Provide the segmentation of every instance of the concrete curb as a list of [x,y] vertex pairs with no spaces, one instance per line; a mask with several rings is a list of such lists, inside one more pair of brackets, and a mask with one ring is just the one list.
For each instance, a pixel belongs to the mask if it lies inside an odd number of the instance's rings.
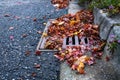
[[[61,63],[61,65],[60,80],[118,80],[120,79],[119,74],[120,76],[120,68],[117,64],[119,63],[120,65],[120,58],[118,57],[115,59],[111,60],[108,62],[107,62],[104,60],[100,60],[100,61],[98,60],[96,65],[92,66],[87,66],[85,69],[86,73],[87,71],[86,75],[79,75],[74,72],[76,71],[72,71],[68,65],[65,63],[67,62]],[[119,24],[119,20],[118,22],[113,20],[112,20],[106,16],[106,13],[102,14],[101,11],[102,10],[100,10],[96,8],[95,10],[94,8],[94,23],[100,25],[100,35],[102,39],[108,40],[109,37],[111,32],[114,32],[116,34],[120,34],[120,28],[119,28],[120,26],[114,26],[115,24]],[[83,7],[81,7],[76,3],[78,0],[77,1],[75,0],[71,2],[70,1],[68,13],[73,14],[74,14],[81,9],[83,9]],[[108,53],[106,48],[104,52],[105,52],[104,58],[107,53],[108,55]],[[120,51],[116,51],[119,52],[120,52]]]

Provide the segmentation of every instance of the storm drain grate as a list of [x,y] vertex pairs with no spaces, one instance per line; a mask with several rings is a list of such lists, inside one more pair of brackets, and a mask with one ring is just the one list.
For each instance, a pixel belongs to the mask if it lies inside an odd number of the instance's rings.
[[[45,49],[44,48],[45,43],[47,39],[47,37],[44,37],[43,33],[42,35],[38,44],[36,50],[43,51],[56,51],[58,50]],[[47,23],[45,28],[43,32],[44,33],[47,33],[49,25],[51,24],[49,23],[55,19],[50,19]]]
[[[75,36],[69,37],[65,37],[63,40],[63,44],[62,48],[66,48],[68,46],[79,46],[82,42],[83,45],[88,46],[89,44],[89,39],[85,37],[79,38],[76,34]],[[47,37],[43,37],[43,34],[42,35],[39,42],[37,47],[36,50],[43,51],[59,51],[57,50],[46,49],[44,48],[45,44],[45,43],[47,39]],[[44,33],[47,33],[47,31],[51,21],[55,20],[53,19],[52,19],[48,21],[45,28],[43,32]]]
[[70,37],[64,38],[63,45],[62,47],[65,48],[68,46],[78,46],[82,44],[82,45],[89,46],[89,39],[85,37],[80,38],[77,36],[72,36],[74,37]]

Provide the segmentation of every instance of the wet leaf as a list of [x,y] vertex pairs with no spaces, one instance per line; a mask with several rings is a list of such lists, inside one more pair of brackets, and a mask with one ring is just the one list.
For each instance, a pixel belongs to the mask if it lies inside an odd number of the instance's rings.
[[48,36],[47,33],[44,32],[43,35],[43,37],[47,37]]
[[40,68],[41,67],[40,64],[36,64],[35,63],[34,68]]
[[4,14],[4,17],[10,17],[10,14]]
[[59,26],[64,24],[64,21],[60,22],[58,24]]
[[22,17],[16,16],[14,16],[15,19],[18,20]]
[[22,36],[23,38],[27,37],[27,34],[22,34]]
[[38,34],[42,34],[42,31],[37,31]]
[[105,60],[106,58],[106,61],[108,61],[110,60],[110,56],[106,56]]
[[25,54],[25,55],[29,56],[27,55],[30,55],[30,51],[26,51]]
[[12,41],[14,38],[14,36],[11,35],[10,38]]
[[36,50],[35,54],[36,56],[41,55],[41,51],[37,50]]
[[37,18],[33,18],[33,21],[37,21]]
[[13,27],[9,27],[9,30],[13,30],[15,28]]
[[31,75],[32,77],[36,77],[37,75],[34,71]]

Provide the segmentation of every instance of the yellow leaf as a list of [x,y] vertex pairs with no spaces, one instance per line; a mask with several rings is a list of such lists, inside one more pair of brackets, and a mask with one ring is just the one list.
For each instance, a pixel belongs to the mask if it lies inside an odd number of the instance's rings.
[[73,26],[76,22],[77,21],[71,20],[70,23],[71,26]]
[[77,70],[80,74],[84,74],[84,68],[85,66],[83,62],[80,62],[77,68]]
[[58,20],[54,20],[50,23],[54,24],[58,24]]
[[64,21],[60,22],[58,24],[59,26],[64,24]]
[[79,60],[84,63],[85,63],[91,58],[86,55],[83,56],[81,56]]
[[85,66],[83,62],[80,62],[78,67],[83,69]]
[[44,32],[43,35],[43,37],[47,37],[48,36],[47,33]]
[[78,33],[79,32],[75,32],[74,35],[77,35]]

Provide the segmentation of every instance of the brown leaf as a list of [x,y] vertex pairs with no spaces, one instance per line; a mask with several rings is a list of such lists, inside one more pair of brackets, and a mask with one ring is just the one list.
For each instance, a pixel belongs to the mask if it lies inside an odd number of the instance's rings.
[[106,56],[105,60],[106,58],[106,61],[108,61],[110,60],[110,56]]
[[33,18],[33,21],[37,21],[37,18]]
[[5,14],[4,17],[10,17],[10,14]]
[[32,77],[36,77],[37,75],[34,71],[31,75]]
[[41,67],[40,64],[35,64],[34,68],[40,68]]
[[85,74],[85,73],[84,69],[80,69],[79,72],[81,74]]
[[23,38],[27,37],[27,34],[22,34],[22,37],[25,37]]
[[30,51],[26,51],[25,54],[26,55],[30,55]]

